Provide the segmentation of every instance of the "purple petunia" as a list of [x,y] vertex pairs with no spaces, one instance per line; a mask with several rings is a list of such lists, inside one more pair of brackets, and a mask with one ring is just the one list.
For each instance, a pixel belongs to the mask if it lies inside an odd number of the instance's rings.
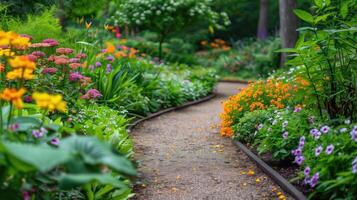
[[313,135],[315,139],[319,139],[321,135],[321,132],[317,129],[311,129],[310,131],[310,135],[311,133]]
[[259,124],[257,127],[258,130],[262,129],[264,126],[263,124]]
[[315,155],[316,157],[320,155],[323,149],[323,148],[324,147],[320,146],[316,148],[315,151]]
[[303,157],[305,156],[298,156],[296,157],[295,158],[295,163],[299,164],[297,165],[302,165],[302,163],[303,163],[305,158]]
[[283,138],[286,139],[288,138],[288,132],[286,130],[282,135]]
[[111,61],[115,60],[114,59],[114,57],[112,56],[108,56],[107,55],[106,60]]
[[309,182],[311,187],[315,187],[317,185],[319,177],[319,173],[317,171],[312,177],[310,181],[311,182]]
[[305,177],[309,177],[311,169],[309,169],[311,168],[307,166],[304,170],[304,173]]
[[294,156],[301,156],[302,154],[302,149],[300,148],[293,150],[292,153]]
[[350,134],[352,139],[353,140],[357,142],[357,127],[356,126],[351,130]]
[[347,132],[348,129],[346,128],[342,128],[338,131],[341,133],[343,133]]
[[356,157],[352,163],[352,172],[356,174],[357,174],[357,155]]
[[322,127],[321,127],[320,131],[325,134],[329,132],[330,128],[326,125]]
[[282,124],[283,129],[284,128],[288,125],[288,121],[286,119]]
[[299,148],[303,148],[305,144],[305,136],[302,136],[299,141]]
[[82,80],[84,77],[81,73],[80,75],[80,72],[71,72],[69,76],[69,80],[72,81]]
[[334,145],[330,144],[331,145],[328,145],[325,151],[327,155],[329,155],[333,152],[334,148]]
[[53,138],[50,143],[53,145],[58,146],[60,144],[60,140],[57,138]]

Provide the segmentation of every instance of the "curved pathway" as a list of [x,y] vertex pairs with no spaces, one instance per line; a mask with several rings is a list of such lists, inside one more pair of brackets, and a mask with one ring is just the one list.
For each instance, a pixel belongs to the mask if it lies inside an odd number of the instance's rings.
[[220,83],[217,88],[218,96],[210,101],[166,114],[148,121],[144,122],[132,131],[136,152],[135,159],[139,161],[139,178],[140,182],[135,188],[136,195],[133,199],[144,200],[189,200],[194,199],[211,200],[234,200],[238,199],[247,200],[277,199],[277,193],[280,189],[262,172],[254,165],[243,152],[238,151],[229,138],[219,137],[219,114],[222,110],[221,102],[229,96],[238,92],[238,88],[245,85],[229,83]]

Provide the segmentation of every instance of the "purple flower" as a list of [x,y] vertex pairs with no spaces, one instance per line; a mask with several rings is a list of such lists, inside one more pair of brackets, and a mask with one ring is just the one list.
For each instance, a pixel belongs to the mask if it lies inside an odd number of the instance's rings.
[[19,128],[19,124],[17,123],[13,124],[10,124],[9,127],[10,131],[14,132],[18,130]]
[[94,70],[95,68],[95,66],[94,65],[90,65],[87,67],[91,70]]
[[297,165],[302,165],[302,164],[304,161],[304,156],[298,156],[296,157],[295,158],[295,163],[299,164]]
[[312,129],[311,131],[310,129],[310,134],[312,134],[313,135],[315,139],[319,139],[320,135],[321,137],[321,132],[320,131],[316,129]]
[[329,132],[330,128],[329,127],[325,125],[326,126],[321,127],[320,131],[325,134]]
[[330,144],[331,145],[328,145],[325,151],[327,155],[329,155],[333,152],[334,148],[334,145]]
[[320,146],[316,148],[315,151],[315,155],[316,157],[319,156],[323,149],[322,146]]
[[292,153],[294,156],[301,156],[302,154],[302,149],[300,148],[293,150]]
[[262,129],[264,126],[263,124],[259,124],[257,127],[258,130]]
[[350,133],[352,140],[356,141],[357,143],[357,131],[355,126]]
[[106,73],[110,73],[112,71],[111,64],[107,64],[106,69]]
[[31,96],[26,96],[25,95],[24,100],[26,103],[31,103],[33,100]]
[[310,116],[308,117],[308,121],[310,124],[314,124],[315,120],[315,117],[314,116]]
[[23,200],[31,200],[31,196],[30,192],[27,191],[23,191],[22,194]]
[[102,63],[98,61],[95,63],[96,68],[97,67],[103,66],[102,65]]
[[59,138],[54,138],[49,142],[53,145],[57,146],[61,143],[60,142]]
[[309,177],[311,169],[309,169],[311,168],[307,166],[304,170],[304,175],[307,177]]
[[283,138],[286,139],[288,138],[288,132],[286,130],[282,135]]
[[32,134],[35,138],[40,138],[44,136],[44,133],[39,130],[34,130],[33,129]]
[[114,57],[112,56],[108,56],[107,55],[106,60],[111,61],[115,60],[114,59]]
[[357,174],[357,155],[356,157],[352,163],[352,172],[356,174]]
[[313,176],[310,181],[310,185],[311,187],[315,187],[317,185],[319,177],[319,173],[317,171]]
[[74,81],[81,80],[85,77],[78,72],[71,72],[69,78],[70,81]]
[[303,182],[304,185],[308,185],[309,184],[311,180],[310,181],[309,177],[305,177],[304,181]]
[[302,148],[304,147],[305,143],[305,136],[302,136],[299,141],[299,147]]
[[301,112],[302,108],[300,107],[295,107],[294,111],[295,113],[300,112]]
[[288,125],[288,121],[286,119],[282,124],[283,129],[284,128]]

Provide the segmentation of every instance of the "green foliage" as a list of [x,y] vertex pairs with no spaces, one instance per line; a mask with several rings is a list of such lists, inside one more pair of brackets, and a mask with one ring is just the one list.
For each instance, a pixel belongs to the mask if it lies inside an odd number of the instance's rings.
[[250,143],[250,144],[254,143],[255,139],[256,139],[258,127],[271,117],[271,113],[265,110],[258,110],[251,112],[247,112],[241,119],[240,117],[239,123],[233,126],[234,131],[235,135],[232,137],[235,139],[241,141],[245,143]]
[[46,10],[44,12],[39,15],[28,15],[26,21],[22,21],[18,19],[14,18],[10,19],[7,23],[7,27],[4,27],[8,30],[14,31],[20,34],[27,34],[35,38],[34,42],[39,42],[45,39],[50,38],[61,38],[62,34],[61,25],[60,27],[58,19],[54,16],[54,8]]
[[344,0],[345,1],[335,2],[332,5],[330,1],[315,1],[316,7],[312,15],[308,12],[296,9],[295,13],[302,19],[310,24],[310,27],[304,27],[299,29],[301,33],[295,49],[287,50],[295,53],[293,59],[287,63],[294,66],[303,66],[305,70],[303,76],[311,82],[311,88],[314,92],[317,106],[320,112],[325,108],[332,119],[342,116],[357,119],[357,108],[355,104],[357,100],[357,68],[355,67],[357,60],[355,55],[357,50],[355,23],[357,15],[352,10],[356,10],[357,6],[356,1]]

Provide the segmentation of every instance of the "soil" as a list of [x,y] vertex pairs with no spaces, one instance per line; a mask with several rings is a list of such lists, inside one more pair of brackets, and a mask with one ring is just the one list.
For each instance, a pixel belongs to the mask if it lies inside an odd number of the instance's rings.
[[[142,123],[133,130],[131,134],[135,144],[135,158],[139,163],[139,179],[134,189],[136,193],[134,199],[141,200],[189,200],[193,199],[212,200],[265,200],[278,199],[277,193],[282,190],[265,174],[242,152],[236,148],[229,138],[222,138],[219,134],[219,115],[222,111],[221,102],[237,92],[239,87],[243,87],[246,85],[233,83],[219,83],[217,90],[217,97],[204,103],[168,113]],[[286,199],[292,199],[288,195]]]

